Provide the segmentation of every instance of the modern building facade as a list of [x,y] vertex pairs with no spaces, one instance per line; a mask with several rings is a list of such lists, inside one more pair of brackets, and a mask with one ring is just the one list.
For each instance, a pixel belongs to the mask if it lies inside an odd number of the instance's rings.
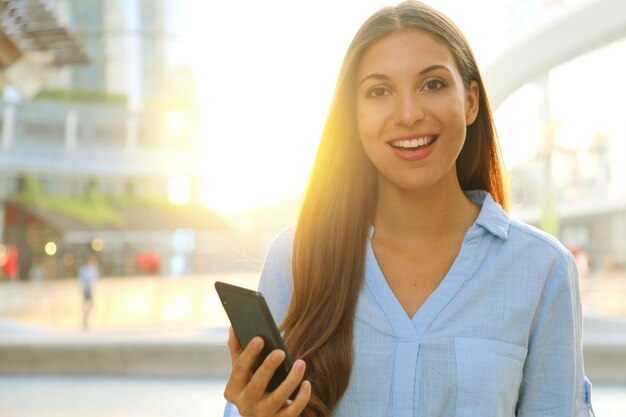
[[39,95],[30,99],[5,99],[1,106],[2,132],[0,168],[3,172],[0,199],[16,193],[17,181],[26,174],[39,176],[46,193],[74,196],[86,183],[95,181],[103,193],[122,193],[132,181],[136,193],[167,198],[170,178],[177,177],[196,178],[199,173],[199,115],[195,92],[195,78],[192,70],[168,59],[168,51],[173,50],[172,42],[180,41],[171,17],[175,15],[175,2],[168,0],[61,0],[42,2],[32,0],[3,2],[56,14],[88,56],[81,64],[39,69],[46,72],[46,86]]
[[[28,28],[39,14],[52,21],[81,48],[74,55],[85,58],[63,65],[48,57],[52,65],[35,67],[45,82],[30,88],[29,94],[5,94],[5,99],[0,105],[0,201],[7,201],[10,206],[0,217],[5,219],[0,228],[0,261],[10,247],[17,245],[22,253],[20,277],[25,279],[36,257],[52,256],[58,265],[70,258],[45,252],[44,246],[50,242],[67,252],[91,250],[93,242],[106,236],[102,258],[114,260],[102,266],[117,274],[131,273],[132,268],[123,267],[139,253],[149,252],[160,257],[164,265],[160,273],[191,272],[189,265],[181,265],[175,241],[191,229],[195,240],[211,240],[211,228],[223,229],[224,223],[200,207],[196,184],[200,174],[199,111],[195,96],[195,79],[193,71],[169,58],[175,42],[180,41],[171,17],[176,15],[176,2],[163,0],[60,0],[54,1],[16,0],[0,2],[13,13],[22,16],[17,22],[18,31],[5,24],[0,33],[15,34],[18,53],[26,47],[18,43],[29,36]],[[76,200],[78,205],[95,198],[99,203],[117,201],[117,205],[105,208],[117,211],[121,219],[128,218],[128,202],[155,202],[157,208],[167,204],[173,183],[188,190],[193,216],[203,216],[209,220],[184,221],[181,213],[169,213],[180,220],[182,232],[161,217],[163,209],[150,218],[161,219],[151,227],[134,219],[125,224],[100,220],[72,222],[67,219],[55,226],[49,224],[51,217],[43,212],[40,206],[24,207],[25,184],[37,183],[37,201]],[[121,230],[139,226],[131,238]],[[16,83],[9,80],[6,90],[11,90]],[[29,235],[35,234],[42,239],[29,239]],[[47,270],[63,271],[59,266]]]
[[173,0],[55,0],[49,2],[61,21],[71,29],[75,36],[84,47],[92,62],[89,66],[65,68],[50,80],[49,87],[56,88],[70,87],[81,90],[104,92],[125,96],[132,108],[140,107],[147,102],[167,100],[171,94],[168,84],[176,67],[180,65],[179,50],[184,48],[184,39],[181,33],[183,22],[179,19],[178,4]]

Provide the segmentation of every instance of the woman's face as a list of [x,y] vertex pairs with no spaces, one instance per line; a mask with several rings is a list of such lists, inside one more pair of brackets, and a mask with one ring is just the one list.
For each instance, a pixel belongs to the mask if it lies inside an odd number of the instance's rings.
[[410,30],[390,34],[370,46],[364,53],[358,67],[357,110],[357,122],[361,142],[368,156],[378,171],[379,187],[392,185],[408,191],[422,190],[438,184],[457,183],[455,162],[464,144],[467,126],[475,120],[478,109],[478,85],[474,80],[469,89],[465,89],[453,56],[447,47],[422,30]]

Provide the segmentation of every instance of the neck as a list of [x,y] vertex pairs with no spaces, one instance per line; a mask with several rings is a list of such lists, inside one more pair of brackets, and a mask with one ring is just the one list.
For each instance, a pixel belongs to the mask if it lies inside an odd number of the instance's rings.
[[464,235],[469,227],[473,224],[479,212],[479,207],[467,199],[456,179],[451,186],[443,187],[439,184],[428,189],[416,191],[408,191],[386,184],[379,184],[377,204],[374,220],[374,228],[378,237],[409,243],[413,241],[426,239],[431,240],[437,240],[455,235]]

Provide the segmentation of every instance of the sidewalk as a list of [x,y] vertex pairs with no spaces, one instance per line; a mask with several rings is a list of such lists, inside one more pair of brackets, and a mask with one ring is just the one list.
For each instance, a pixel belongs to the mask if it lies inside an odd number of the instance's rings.
[[[138,294],[159,285],[160,290],[152,292],[166,311],[182,311],[173,308],[190,299],[190,294],[202,295],[202,304],[197,304],[202,324],[141,325],[143,318],[132,315],[130,309],[123,309],[108,321],[126,319],[131,328],[106,331],[105,325],[89,332],[51,330],[40,327],[0,319],[0,417],[171,417],[220,416],[223,408],[222,390],[230,368],[230,359],[226,345],[227,335],[227,318],[211,314],[222,309],[213,292],[201,292],[212,287],[213,279],[188,280],[181,290],[171,282],[135,282],[131,292],[126,285],[116,297],[129,296],[136,303]],[[626,298],[626,278],[596,278],[582,282],[584,315],[584,350],[586,374],[595,385],[617,384],[608,396],[608,403],[620,404],[620,413],[603,416],[623,416],[626,394],[626,317],[609,317],[608,313],[619,311]],[[73,286],[59,291],[57,295],[59,303],[73,293]],[[115,281],[111,281],[111,288],[121,286]],[[30,289],[16,286],[10,290],[26,290]],[[116,303],[117,307],[137,304]],[[254,285],[250,279],[242,282]]]
[[[208,379],[183,379],[80,376],[81,377],[26,377],[22,376],[10,377],[0,377],[0,417],[222,417],[225,401],[222,394],[225,381]],[[626,409],[626,385],[611,385],[594,383],[592,399],[595,412],[598,417],[623,417]]]
[[222,395],[225,381],[217,379],[195,378],[146,378],[90,376],[0,376],[0,417],[217,417],[222,416],[225,403]]

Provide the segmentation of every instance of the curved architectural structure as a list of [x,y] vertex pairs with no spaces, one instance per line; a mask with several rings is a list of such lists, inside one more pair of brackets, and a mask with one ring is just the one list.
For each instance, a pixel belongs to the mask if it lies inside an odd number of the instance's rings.
[[497,109],[505,99],[519,88],[555,67],[585,53],[626,36],[626,0],[594,0],[585,2],[564,12],[561,17],[549,22],[543,27],[533,32],[508,48],[483,71],[493,109]]

